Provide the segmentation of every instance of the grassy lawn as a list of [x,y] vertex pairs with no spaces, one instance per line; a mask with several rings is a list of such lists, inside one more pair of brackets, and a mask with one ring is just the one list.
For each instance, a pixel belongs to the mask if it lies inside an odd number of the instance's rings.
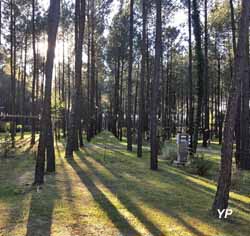
[[46,175],[46,183],[41,190],[37,190],[31,185],[34,173],[34,154],[28,148],[28,136],[23,140],[18,139],[17,143],[19,150],[14,157],[0,160],[0,236],[90,236],[192,236],[248,236],[250,231],[250,173],[243,173],[231,193],[230,207],[234,210],[233,216],[223,222],[212,217],[210,211],[216,188],[215,182],[219,166],[219,155],[213,152],[202,150],[206,158],[214,164],[209,176],[205,178],[190,174],[184,168],[177,168],[169,165],[162,159],[159,164],[159,171],[149,171],[149,147],[144,147],[143,158],[139,159],[136,156],[136,149],[131,153],[126,152],[126,143],[117,141],[109,132],[103,132],[84,148],[75,154],[74,159],[68,161],[64,157],[64,144],[60,142],[56,143],[57,167],[56,175]]

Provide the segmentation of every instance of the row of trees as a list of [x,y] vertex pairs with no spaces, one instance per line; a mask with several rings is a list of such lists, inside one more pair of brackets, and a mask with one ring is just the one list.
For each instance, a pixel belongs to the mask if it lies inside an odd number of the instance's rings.
[[[179,30],[168,25],[169,18],[165,14],[163,20],[163,30],[161,34],[162,44],[160,70],[160,87],[158,95],[160,104],[157,112],[159,120],[160,132],[158,136],[162,137],[163,141],[171,136],[180,127],[189,127],[189,133],[193,134],[194,126],[194,115],[196,114],[195,120],[200,124],[196,126],[194,138],[194,152],[196,149],[196,145],[199,131],[205,132],[203,145],[206,146],[209,139],[215,136],[221,141],[222,134],[223,112],[225,112],[225,102],[228,95],[227,91],[229,86],[230,75],[229,66],[229,59],[230,45],[217,45],[218,39],[224,40],[224,35],[209,38],[210,42],[206,39],[205,47],[207,52],[203,56],[202,27],[200,21],[198,8],[194,5],[193,14],[191,14],[191,6],[189,3],[189,54],[183,46],[183,38],[177,39],[182,36]],[[126,110],[131,106],[134,114],[129,116],[133,117],[138,114],[140,122],[129,129],[139,130],[143,127],[142,131],[138,132],[138,137],[139,143],[141,134],[149,130],[150,103],[152,88],[152,80],[154,68],[154,49],[155,45],[153,28],[155,27],[154,22],[147,15],[154,12],[152,3],[145,3],[145,10],[143,16],[143,9],[136,9],[143,18],[142,23],[135,13],[134,36],[133,61],[135,65],[133,68],[132,92],[131,101],[122,99],[123,94],[121,90],[125,86],[129,87],[130,79],[126,85],[121,84],[125,71],[119,69],[129,67],[129,56],[126,52],[130,52],[129,37],[128,29],[131,22],[131,19],[127,11],[119,12],[114,19],[114,24],[111,28],[108,45],[108,60],[114,79],[114,90],[111,97],[116,101],[111,112],[113,115],[113,133],[117,136],[118,130],[123,118],[122,114],[132,113]],[[199,55],[199,74],[199,95],[193,87],[197,82],[196,68],[193,69],[192,25],[192,21],[197,36],[196,39],[197,43],[195,56]],[[221,24],[217,18],[215,22],[211,20],[210,25],[211,34],[218,35],[220,31]],[[203,71],[206,64],[205,59],[219,70],[215,70]],[[203,77],[207,74],[208,78],[214,79],[210,82],[206,79],[208,86],[203,85]],[[164,12],[168,12],[169,5],[163,3]],[[213,14],[221,10],[215,5]],[[129,104],[124,106],[120,105],[119,100]],[[200,112],[194,113],[194,109],[199,108]],[[230,28],[223,29],[229,34]],[[181,71],[186,72],[187,68],[189,73],[184,75]],[[146,79],[141,82],[139,76]],[[148,108],[145,114],[143,106]],[[118,112],[123,106],[125,110]],[[121,43],[113,44],[114,40]],[[116,118],[120,112],[121,114],[119,119]],[[126,71],[129,79],[130,72]],[[229,20],[225,17],[221,21]],[[224,61],[226,66],[221,66]],[[203,96],[207,90],[207,96]],[[145,100],[145,104],[139,104]],[[222,79],[222,74],[226,75]],[[130,130],[127,135],[130,136]],[[145,51],[141,49],[145,47]],[[128,91],[132,90],[128,87]],[[198,20],[198,23],[193,23]]]
[[[242,0],[242,6],[235,9],[232,1],[214,2],[191,0],[185,1],[180,5],[173,1],[152,0],[130,1],[126,3],[122,1],[110,25],[107,24],[112,2],[108,0],[99,1],[95,0],[51,1],[48,16],[42,13],[41,6],[33,0],[0,1],[6,8],[1,7],[0,24],[0,37],[4,48],[1,52],[2,61],[6,62],[2,73],[10,73],[10,103],[6,103],[6,112],[13,114],[30,114],[32,118],[28,123],[31,128],[31,144],[35,144],[35,132],[40,129],[35,179],[35,184],[43,184],[45,164],[48,172],[55,172],[54,135],[59,139],[62,133],[66,141],[66,158],[73,158],[73,152],[83,146],[83,132],[89,141],[102,129],[103,119],[116,137],[121,139],[126,135],[128,151],[132,151],[132,144],[137,143],[137,156],[142,158],[142,144],[150,139],[151,153],[151,170],[158,170],[157,158],[161,143],[175,135],[178,130],[186,130],[192,137],[192,151],[196,152],[199,138],[203,138],[203,146],[207,147],[211,139],[217,138],[219,143],[223,143],[221,169],[213,210],[226,208],[229,196],[234,138],[235,132],[237,168],[250,169],[249,148],[249,92],[249,71],[242,68],[248,68],[248,0]],[[186,33],[169,23],[172,16],[180,8],[187,13]],[[11,119],[12,146],[15,146],[16,125],[20,122],[24,130],[25,120]],[[61,59],[57,56],[55,61],[56,42],[61,53]],[[47,56],[42,52],[47,40]],[[200,16],[200,5],[204,11],[204,19]],[[28,93],[31,104],[30,109],[26,108],[28,103]],[[40,123],[34,118],[41,114]],[[4,27],[2,21],[8,23],[9,27]],[[21,97],[20,111],[17,105]]]
[[[216,2],[208,6],[207,0],[203,2],[204,18],[203,25],[201,19],[197,1],[188,1],[184,5],[188,10],[188,41],[189,49],[187,53],[176,40],[181,33],[175,28],[164,28],[168,23],[168,15],[163,18],[163,28],[160,33],[161,42],[154,43],[155,34],[150,33],[155,24],[150,13],[154,13],[154,2],[141,3],[141,8],[134,10],[133,0],[130,4],[130,15],[126,10],[118,13],[111,31],[109,48],[111,57],[115,61],[110,62],[114,77],[114,90],[112,98],[115,102],[112,110],[113,132],[116,136],[125,112],[127,119],[127,128],[128,150],[131,150],[132,130],[137,131],[138,156],[141,156],[141,143],[146,131],[152,131],[151,136],[164,140],[174,134],[179,127],[188,127],[188,132],[193,138],[193,152],[196,152],[199,135],[202,134],[204,147],[208,147],[208,142],[215,137],[222,143],[222,134],[224,118],[230,85],[233,78],[234,64],[234,56],[236,52],[236,25],[235,18],[239,18],[239,7],[235,14],[233,1],[225,1],[220,4]],[[244,127],[248,127],[249,108],[247,106],[249,100],[246,91],[238,105],[241,119],[235,128],[237,149],[236,158],[238,168],[249,169],[249,146],[248,141],[249,131]],[[127,101],[121,98],[123,85],[119,86],[119,78],[125,75],[123,69],[119,76],[120,69],[126,65],[126,57],[128,68],[128,97]],[[133,49],[133,62],[142,66],[133,67],[134,85],[134,105],[132,101],[131,82],[131,49]],[[156,157],[158,142],[151,138],[152,146],[152,160]],[[134,116],[138,114],[138,122],[133,122],[134,127],[131,127],[131,110],[133,106]],[[160,67],[157,67],[157,58],[153,54],[155,46],[155,54],[160,47]],[[167,11],[169,5],[165,2],[160,11]],[[123,37],[129,25],[133,25],[133,29],[126,33],[128,37]],[[155,123],[159,127],[157,134],[153,135]],[[155,27],[157,36],[157,27],[162,28],[162,19],[157,19],[161,22]],[[137,47],[132,47],[131,38],[133,38],[132,42],[137,43]],[[144,111],[144,100],[149,111]],[[185,66],[185,77],[181,72]],[[120,105],[119,100],[128,104]],[[243,124],[244,130],[240,129],[239,125]],[[114,45],[113,40],[121,42]],[[135,12],[139,10],[139,17]],[[137,102],[139,106],[139,113],[137,109]],[[194,40],[195,47],[191,46]],[[134,20],[134,15],[139,18]],[[146,82],[146,93],[144,86]],[[141,87],[138,89],[138,82]],[[125,58],[121,63],[121,58]],[[145,64],[147,70],[145,74]],[[160,88],[158,83],[160,79]],[[112,55],[116,55],[115,59]]]

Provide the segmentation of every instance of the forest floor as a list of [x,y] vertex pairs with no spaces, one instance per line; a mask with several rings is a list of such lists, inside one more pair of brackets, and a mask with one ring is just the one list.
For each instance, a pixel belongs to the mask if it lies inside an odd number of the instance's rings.
[[210,211],[216,188],[215,181],[219,166],[219,155],[202,149],[206,159],[210,160],[213,165],[213,169],[208,177],[200,177],[189,173],[184,169],[171,166],[161,159],[159,163],[159,171],[149,171],[149,147],[144,147],[143,158],[139,159],[136,156],[136,148],[133,153],[126,152],[126,143],[117,141],[109,132],[103,132],[74,155],[74,159],[68,161],[64,157],[64,142],[56,142],[57,169],[56,174],[48,175],[42,189],[38,190],[32,186],[34,171],[34,149],[28,149],[29,139],[26,135],[24,140],[17,139],[18,151],[15,156],[0,160],[0,236],[129,236],[243,236],[248,236],[250,231],[250,173],[243,173],[230,196],[230,207],[235,211],[229,219],[223,221],[213,218]]

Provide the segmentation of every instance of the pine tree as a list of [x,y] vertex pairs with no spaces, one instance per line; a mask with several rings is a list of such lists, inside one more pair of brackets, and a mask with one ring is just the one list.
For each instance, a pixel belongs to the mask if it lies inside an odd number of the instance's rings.
[[156,29],[155,50],[155,57],[154,74],[152,84],[152,95],[151,104],[150,125],[150,136],[151,158],[151,169],[153,170],[157,170],[158,168],[158,150],[159,146],[157,134],[157,125],[158,121],[157,120],[158,102],[159,84],[160,80],[161,62],[162,40],[162,27],[161,0],[157,0],[156,3]]
[[[50,142],[47,142],[49,134],[48,133],[52,131],[51,126],[51,98],[52,80],[53,68],[55,53],[56,40],[59,22],[60,14],[60,0],[50,0],[50,4],[48,20],[48,47],[47,52],[46,71],[46,75],[45,94],[42,112],[41,122],[40,124],[41,128],[40,133],[36,163],[35,176],[34,184],[40,185],[44,183],[44,178],[45,158],[46,148],[48,152],[48,144],[50,145],[50,148],[54,149],[54,146],[51,146],[51,139]],[[50,137],[53,136],[53,134],[50,134]]]

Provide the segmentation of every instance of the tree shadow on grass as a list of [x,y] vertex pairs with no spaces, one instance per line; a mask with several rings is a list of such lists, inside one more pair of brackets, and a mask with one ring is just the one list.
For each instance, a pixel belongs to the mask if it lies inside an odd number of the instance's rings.
[[98,188],[92,181],[90,177],[84,173],[84,171],[78,164],[74,159],[68,159],[68,162],[72,167],[78,175],[83,183],[88,189],[94,199],[105,212],[113,223],[117,228],[120,232],[121,234],[134,236],[141,235],[137,230],[133,228],[130,224],[125,218],[126,217],[122,216],[116,208],[110,201]]
[[[24,216],[25,210],[24,206],[25,196],[29,191],[28,188],[25,193],[19,192],[16,188],[17,186],[6,185],[4,191],[1,191],[3,189],[0,189],[0,200],[3,204],[3,201],[9,207],[5,209],[1,209],[1,215],[0,217],[5,220],[6,220],[6,224],[4,224],[4,227],[0,227],[0,235],[11,235],[12,231],[18,226],[18,222],[22,221]],[[0,225],[2,223],[0,219]]]
[[19,146],[23,146],[26,145],[31,141],[31,137],[24,137],[22,140],[21,138],[15,141],[18,143],[15,143]]
[[[193,185],[197,187],[195,191],[202,191],[203,189],[210,193],[210,195],[213,195],[212,198],[214,197],[216,189],[212,189],[209,187],[192,181],[187,178],[183,177],[184,176],[194,178],[200,181],[205,182],[205,184],[213,185],[217,185],[212,180],[202,177],[193,175],[190,173],[181,169],[174,167],[165,164],[165,168],[163,169],[159,169],[158,172],[159,173],[169,179],[173,184],[177,183],[176,182],[180,184],[185,185],[189,183],[191,189]],[[249,204],[242,202],[239,200],[232,197],[231,196],[230,203],[235,207],[237,207],[247,213],[250,211],[250,210],[246,209],[249,208]],[[88,149],[89,155],[102,155],[102,151],[100,146],[96,145],[100,150],[96,149],[98,150],[92,148]],[[135,173],[138,173],[136,177],[142,179],[140,180],[145,181],[144,176],[139,176],[140,170],[139,170]],[[115,149],[111,151],[113,151],[118,154],[118,156],[122,155],[126,155],[125,154]],[[104,165],[100,160],[96,159],[100,164]],[[105,165],[106,169],[107,168],[111,171],[113,170],[109,168],[110,167]],[[240,195],[241,193],[234,192]],[[129,171],[132,173],[132,170]],[[174,182],[172,181],[174,178]]]
[[[188,184],[189,188],[194,190],[196,192],[201,192],[206,194],[203,195],[210,195],[212,199],[213,199],[216,193],[216,183],[212,183],[214,182],[208,180],[203,177],[193,175],[189,173],[179,169],[175,167],[168,166],[168,169],[160,170],[160,171],[162,175],[167,177],[171,176],[171,177],[176,179],[178,178],[179,183],[184,184],[182,185]],[[247,213],[250,213],[250,205],[237,199],[236,198],[231,196],[229,201],[231,206],[238,208],[243,211]],[[200,184],[191,180],[190,178],[195,179],[199,181],[204,182],[204,184]],[[245,194],[234,192],[232,189],[231,193],[235,193],[239,195],[243,195]],[[209,185],[214,185],[214,189],[208,186]],[[187,178],[184,177],[185,174]]]
[[[177,184],[179,185],[179,189],[183,185],[183,191],[189,191],[188,194],[192,194],[197,193],[195,197],[197,202],[197,197],[202,201],[198,204],[202,207],[196,209],[195,207],[189,212],[189,207],[182,209],[177,213],[173,205],[164,205],[159,201],[151,201],[150,198],[142,196],[138,188],[142,187],[140,186],[135,187],[137,183],[133,183],[129,182],[130,185],[134,185],[132,194],[137,197],[142,197],[142,201],[150,205],[155,209],[159,208],[158,209],[175,218],[180,222],[188,229],[196,235],[201,236],[205,235],[204,233],[199,231],[199,230],[191,225],[182,218],[179,213],[188,215],[192,217],[200,218],[202,221],[207,222],[209,221],[213,227],[217,228],[226,232],[230,232],[230,229],[224,229],[218,225],[219,222],[215,220],[211,220],[211,214],[205,214],[207,202],[212,200],[215,193],[215,190],[209,188],[198,184],[191,181],[182,176],[177,173],[173,173],[173,171],[169,171],[164,169],[159,171],[162,176],[165,176],[166,181],[167,181],[173,186]],[[80,153],[80,159],[99,176],[100,180],[107,183],[108,181],[105,177],[105,175],[103,175],[84,157],[84,153]],[[96,158],[95,157],[95,161],[96,161],[113,174],[118,180],[121,176],[116,172],[112,166],[106,165]],[[129,199],[123,200],[125,197],[124,191],[117,194],[121,201],[125,205],[129,203]],[[157,186],[153,186],[147,185],[148,191],[155,189],[156,192],[160,192],[165,193],[165,191],[161,189],[157,190]],[[96,151],[90,151],[87,148],[85,151],[87,155],[91,157],[99,153],[95,154]],[[244,219],[237,217],[237,222],[245,225],[249,223]],[[192,200],[193,198],[186,200],[185,205],[193,206]],[[146,181],[144,176],[139,176],[135,176],[142,183]],[[240,209],[235,201],[232,205]],[[128,170],[129,174],[135,175],[135,173]],[[166,192],[166,199],[169,193]],[[174,194],[178,194],[178,190],[177,193],[171,193]],[[136,166],[133,167],[136,168]],[[241,230],[244,231],[244,229]]]
[[[165,234],[154,224],[154,223],[150,221],[138,207],[129,197],[125,192],[122,192],[116,189],[116,192],[113,188],[109,188],[110,191],[118,197],[122,204],[124,204],[129,211],[135,215],[148,230],[152,235],[157,236],[161,236]],[[172,211],[172,213],[169,209],[167,214],[176,219],[186,228],[191,232],[196,235],[199,236],[206,236],[206,234],[200,231],[194,227],[192,226],[177,214]],[[105,176],[102,175],[93,165],[93,164],[83,157],[84,153],[80,153],[80,158],[83,163],[90,169],[94,172],[94,173],[105,186],[108,187],[107,183],[105,180]],[[114,172],[114,170],[109,169],[111,172],[114,177],[118,178],[120,177]],[[85,150],[86,154],[90,155],[87,150]]]
[[27,229],[26,236],[50,236],[51,234],[51,230],[53,214],[53,211],[55,203],[59,198],[59,194],[57,190],[55,179],[55,176],[52,174],[46,176],[46,185],[44,185],[42,189],[38,192],[34,190],[33,190],[30,204],[29,217],[28,215]]
[[62,182],[63,180],[64,187],[65,189],[63,190],[65,193],[66,200],[69,205],[70,209],[70,213],[72,218],[76,223],[75,222],[73,226],[72,224],[72,229],[76,229],[81,230],[81,232],[83,235],[87,233],[87,230],[80,220],[81,216],[82,216],[82,212],[79,211],[75,204],[74,197],[73,195],[74,191],[72,187],[74,183],[73,180],[69,174],[67,166],[70,166],[68,167],[72,168],[71,165],[67,165],[67,159],[63,158],[61,154],[61,151],[64,151],[64,147],[62,143],[60,143],[60,147],[57,141],[56,143],[56,147],[57,153],[56,153],[59,160],[60,160],[60,164],[56,165],[59,166],[56,168],[61,168],[62,173],[63,177]]

